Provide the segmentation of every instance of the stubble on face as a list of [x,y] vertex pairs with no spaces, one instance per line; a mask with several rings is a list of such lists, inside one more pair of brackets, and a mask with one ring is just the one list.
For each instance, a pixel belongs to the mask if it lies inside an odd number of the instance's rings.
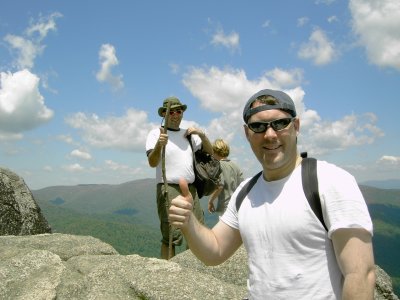
[[[277,132],[270,128],[264,133],[255,133],[246,127],[246,135],[248,140],[255,155],[261,164],[263,168],[265,176],[272,178],[273,180],[284,177],[293,170],[296,165],[297,153],[296,139],[298,126],[294,123],[299,121],[296,119],[286,128],[281,131]],[[250,118],[249,122],[264,121],[272,121],[277,119],[290,117],[289,113],[279,110],[267,110],[256,113]]]

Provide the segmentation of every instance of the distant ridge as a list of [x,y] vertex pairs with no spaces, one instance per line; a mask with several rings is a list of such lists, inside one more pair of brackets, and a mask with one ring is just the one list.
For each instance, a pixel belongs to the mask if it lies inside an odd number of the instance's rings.
[[361,182],[359,183],[362,185],[364,185],[378,188],[385,189],[400,189],[400,180],[396,179],[392,179],[390,180],[372,180]]

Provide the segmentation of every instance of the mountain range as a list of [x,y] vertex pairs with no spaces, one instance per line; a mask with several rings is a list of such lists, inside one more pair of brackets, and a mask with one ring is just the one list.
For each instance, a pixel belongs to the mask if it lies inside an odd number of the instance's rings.
[[360,185],[362,185],[379,188],[384,189],[400,189],[400,180],[395,179],[392,179],[388,180],[372,180],[361,182]]
[[[147,257],[159,257],[160,240],[159,223],[155,198],[155,179],[142,179],[117,185],[101,184],[96,184],[69,186],[54,186],[32,191],[35,199],[54,232],[88,235],[98,238],[110,244],[121,254],[130,254],[134,253]],[[390,189],[378,188],[376,182],[372,186],[360,184],[360,188],[366,200],[374,225],[374,252],[376,263],[384,269],[392,278],[395,293],[399,294],[400,290],[400,231],[400,189]],[[207,212],[207,198],[202,198],[201,203],[205,213],[206,224],[210,227],[217,222],[218,216]],[[387,183],[379,181],[380,186],[394,186],[393,182]],[[184,245],[177,250],[178,253],[185,250]]]

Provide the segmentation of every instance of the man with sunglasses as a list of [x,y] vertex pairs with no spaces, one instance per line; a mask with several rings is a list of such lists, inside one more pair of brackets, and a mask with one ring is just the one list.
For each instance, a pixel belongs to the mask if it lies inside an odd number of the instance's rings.
[[372,241],[372,222],[364,199],[353,176],[339,167],[323,161],[317,161],[317,170],[321,203],[326,230],[309,205],[302,187],[301,164],[302,159],[297,149],[297,138],[300,128],[300,123],[293,100],[285,92],[265,89],[258,92],[249,99],[244,108],[243,114],[245,134],[256,157],[261,164],[263,173],[245,197],[239,209],[235,208],[237,194],[250,179],[245,180],[233,194],[227,209],[213,229],[208,229],[195,220],[192,213],[192,199],[188,193],[185,181],[180,181],[182,195],[173,199],[169,212],[169,217],[172,224],[182,229],[191,250],[195,255],[207,265],[218,265],[230,257],[243,243],[248,255],[249,269],[248,290],[250,299],[374,299],[375,274]]
[[[213,152],[211,144],[204,132],[198,128],[192,127],[185,129],[180,128],[184,112],[187,108],[187,104],[182,104],[178,98],[174,97],[168,97],[163,102],[163,106],[158,109],[158,115],[167,121],[168,118],[168,123],[160,128],[156,128],[150,131],[147,137],[146,144],[146,152],[150,167],[156,168],[157,196],[157,204],[162,236],[161,245],[161,258],[166,259],[170,258],[175,255],[175,246],[182,245],[183,236],[179,228],[173,228],[172,237],[172,250],[171,257],[169,257],[169,239],[170,231],[166,201],[171,199],[180,194],[178,182],[180,178],[184,178],[188,184],[188,188],[191,194],[193,201],[193,212],[200,223],[204,223],[204,214],[194,185],[192,184],[195,178],[193,166],[193,151],[186,136],[191,135],[192,144],[195,151],[201,148],[206,152],[212,155]],[[163,179],[162,168],[162,150],[165,146],[165,166],[167,185],[167,194],[169,199],[166,199],[165,187]],[[168,104],[170,105],[169,116],[166,118]]]

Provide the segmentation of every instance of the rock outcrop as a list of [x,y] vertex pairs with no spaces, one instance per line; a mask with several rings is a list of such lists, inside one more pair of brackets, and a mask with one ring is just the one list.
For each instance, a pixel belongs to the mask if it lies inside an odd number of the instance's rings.
[[0,168],[0,235],[31,235],[45,233],[50,233],[51,229],[48,223],[42,214],[39,207],[35,201],[31,192],[21,177],[9,170],[4,168]]
[[[246,287],[247,269],[246,254],[242,248],[224,264],[216,267],[207,267],[202,264],[187,250],[168,261],[152,258],[147,258],[136,255],[119,255],[113,247],[95,238],[88,236],[78,236],[63,234],[42,234],[31,236],[0,236],[0,299],[120,299],[243,299],[246,295]],[[379,300],[384,299],[399,300],[393,293],[390,277],[381,269],[377,267],[377,285],[375,299]]]
[[232,284],[217,278],[180,265],[179,263],[152,258],[146,258],[136,255],[119,255],[111,246],[91,237],[76,236],[61,234],[45,234],[32,236],[0,236],[0,299],[143,299],[241,299],[246,293],[246,287]]

